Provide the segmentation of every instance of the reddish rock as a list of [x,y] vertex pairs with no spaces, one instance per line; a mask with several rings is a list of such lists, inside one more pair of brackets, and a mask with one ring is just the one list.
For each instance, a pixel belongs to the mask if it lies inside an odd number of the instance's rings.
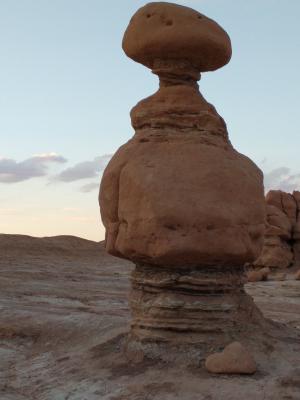
[[178,60],[180,64],[182,61],[187,60],[194,66],[196,71],[202,72],[215,70],[223,66],[228,63],[231,57],[231,44],[230,39],[226,32],[214,21],[202,14],[190,8],[166,2],[154,2],[146,5],[138,10],[132,18],[123,38],[123,48],[128,57],[150,68],[159,67],[160,63],[156,63],[156,61],[166,60]]
[[284,192],[280,190],[271,190],[267,193],[266,198],[266,202],[268,205],[272,205],[284,212],[289,219],[292,225],[294,225],[296,221],[297,213],[297,206],[296,201],[293,195],[289,193]]
[[298,280],[300,280],[300,270],[298,270],[295,275],[295,279]]
[[[273,205],[269,205],[270,201],[269,193],[267,196],[266,217],[266,227],[264,245],[262,252],[258,259],[254,262],[254,266],[259,267],[285,268],[292,264],[294,256],[290,243],[292,236],[292,224],[289,218],[282,210],[278,208],[275,204],[280,204],[273,200],[278,198],[273,195],[272,200]],[[279,191],[271,191],[277,195]]]
[[299,266],[300,268],[300,192],[298,191],[293,191],[293,196],[296,202],[297,206],[297,215],[296,222],[294,228],[294,232],[293,237],[294,243],[293,247],[295,260],[295,265]]
[[[211,34],[216,40],[219,48],[229,49],[230,43],[228,36],[216,23],[207,18],[198,19],[198,12],[185,7],[167,3],[151,3],[139,9],[133,17],[124,35],[123,48],[130,57],[153,68],[151,60],[158,60],[163,67],[154,70],[161,80],[158,92],[137,104],[131,112],[132,123],[136,131],[134,137],[117,151],[104,172],[100,190],[101,215],[106,231],[106,247],[109,253],[137,262],[175,266],[188,265],[192,266],[221,264],[231,266],[239,266],[249,261],[254,261],[261,252],[264,227],[264,215],[262,173],[250,159],[234,150],[229,140],[226,125],[213,106],[206,101],[200,93],[196,82],[201,71],[213,67],[208,65],[203,69],[201,62],[202,57],[208,63],[210,59],[205,51],[211,52],[220,68],[226,59],[217,52]],[[176,29],[164,26],[161,16],[173,19]],[[199,75],[193,74],[196,66]],[[236,191],[241,181],[244,185]],[[199,65],[193,57],[199,58]],[[195,38],[190,41],[190,34]]]
[[229,345],[220,353],[216,353],[208,356],[205,362],[205,366],[208,371],[212,373],[223,374],[252,374],[256,372],[256,364],[254,359],[250,352],[239,342],[234,342]]
[[292,265],[300,266],[300,192],[295,190],[292,194],[277,190],[270,190],[266,196],[266,227],[264,245],[262,252],[258,259],[252,264],[257,267],[262,267],[264,266],[276,268],[285,268]]
[[132,275],[130,301],[132,313],[131,334],[128,344],[135,355],[140,349],[153,358],[159,350],[153,348],[152,342],[171,342],[176,344],[201,343],[202,348],[217,340],[228,341],[228,335],[239,335],[245,325],[254,322],[260,315],[249,296],[244,293],[244,263],[254,261],[261,252],[265,225],[265,208],[262,173],[250,159],[236,151],[230,143],[225,122],[212,105],[207,102],[199,91],[197,82],[201,72],[220,68],[229,61],[231,53],[230,39],[224,30],[212,20],[189,8],[168,3],[149,3],[134,14],[124,35],[123,48],[128,56],[152,69],[160,78],[159,90],[153,95],[139,102],[131,111],[131,119],[136,135],[117,151],[104,171],[99,196],[102,220],[106,230],[106,249],[110,254],[131,260],[137,265]]
[[248,282],[253,282],[264,281],[268,279],[268,275],[270,274],[270,269],[267,267],[256,270],[252,270],[248,271],[247,276]]

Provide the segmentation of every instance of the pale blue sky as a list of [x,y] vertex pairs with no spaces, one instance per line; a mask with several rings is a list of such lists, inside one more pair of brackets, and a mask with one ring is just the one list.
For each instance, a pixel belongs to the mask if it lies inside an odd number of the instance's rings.
[[[97,166],[104,165],[103,155],[112,153],[133,135],[128,112],[141,99],[153,93],[157,88],[157,79],[150,71],[127,58],[121,48],[122,35],[133,13],[147,2],[136,0],[84,0],[0,0],[0,132],[1,138],[0,157],[13,160],[17,165],[3,166],[0,159],[0,176],[11,168],[16,177],[5,175],[0,184],[0,232],[28,233],[40,236],[66,233],[97,239],[103,237],[103,230],[99,224],[96,184],[99,180]],[[227,122],[230,138],[236,149],[248,155],[264,169],[270,184],[285,189],[300,188],[300,135],[298,122],[300,106],[299,94],[300,46],[300,0],[256,0],[248,1],[226,0],[183,0],[176,3],[190,6],[216,20],[226,29],[232,39],[233,55],[231,62],[221,70],[203,75],[200,84],[200,89],[208,101],[212,102]],[[32,177],[19,182],[13,182],[25,168]],[[49,161],[49,156],[52,152],[60,155],[62,159]],[[48,154],[47,156],[31,159],[36,154]]]

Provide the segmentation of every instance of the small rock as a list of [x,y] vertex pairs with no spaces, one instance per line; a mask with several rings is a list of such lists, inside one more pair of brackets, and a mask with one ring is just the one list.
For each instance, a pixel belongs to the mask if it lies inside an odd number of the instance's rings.
[[295,275],[295,280],[300,280],[300,270],[298,270]]
[[252,374],[256,372],[256,365],[255,361],[253,357],[249,352],[240,342],[234,342],[225,347],[225,349],[221,352],[212,354],[207,357],[205,362],[205,366],[208,371],[212,373],[235,374]]
[[247,273],[248,282],[254,282],[263,281],[267,280],[270,270],[268,267],[266,267],[259,270],[252,270]]

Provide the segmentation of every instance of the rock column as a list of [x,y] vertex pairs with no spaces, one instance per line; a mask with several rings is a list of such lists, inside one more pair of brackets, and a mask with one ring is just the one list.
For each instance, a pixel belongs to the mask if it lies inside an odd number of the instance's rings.
[[216,22],[189,8],[169,3],[150,3],[137,11],[131,20],[123,38],[123,49],[129,57],[151,69],[160,79],[159,91],[140,102],[130,112],[135,135],[117,151],[104,172],[99,195],[102,219],[106,230],[106,249],[111,254],[131,260],[137,265],[131,279],[130,303],[132,312],[132,321],[128,344],[129,352],[140,352],[148,356],[167,359],[174,356],[174,352],[167,350],[174,346],[182,357],[205,352],[207,348],[217,347],[239,337],[254,324],[259,324],[262,317],[244,290],[244,264],[255,260],[262,250],[265,212],[262,173],[250,159],[234,150],[229,140],[225,122],[199,92],[198,83],[200,73],[215,70],[225,65],[231,58],[231,44],[228,35]]

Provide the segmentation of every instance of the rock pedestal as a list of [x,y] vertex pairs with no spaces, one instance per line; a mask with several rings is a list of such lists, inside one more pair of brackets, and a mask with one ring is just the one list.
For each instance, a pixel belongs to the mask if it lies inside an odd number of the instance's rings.
[[127,348],[155,357],[169,358],[166,343],[188,349],[196,348],[202,350],[209,345],[217,347],[235,339],[261,318],[252,301],[243,290],[245,263],[254,261],[260,254],[263,242],[265,210],[262,173],[250,159],[234,150],[229,140],[225,122],[199,92],[198,83],[201,72],[212,71],[223,66],[230,60],[231,46],[229,37],[217,23],[192,9],[168,3],[150,3],[139,10],[132,18],[123,38],[123,48],[128,56],[151,69],[159,77],[160,85],[156,93],[138,103],[130,113],[135,136],[120,148],[111,160],[104,172],[99,195],[102,219],[106,230],[106,249],[110,254],[131,260],[137,265],[132,277],[130,300],[133,319]]
[[197,268],[189,267],[181,268],[155,266],[147,264],[138,264],[131,277],[132,289],[130,300],[132,315],[131,333],[141,339],[173,340],[177,342],[192,342],[212,344],[222,336],[226,336],[230,340],[236,329],[243,330],[243,326],[255,311],[251,298],[245,292],[243,287],[245,282],[244,268],[218,266]]

